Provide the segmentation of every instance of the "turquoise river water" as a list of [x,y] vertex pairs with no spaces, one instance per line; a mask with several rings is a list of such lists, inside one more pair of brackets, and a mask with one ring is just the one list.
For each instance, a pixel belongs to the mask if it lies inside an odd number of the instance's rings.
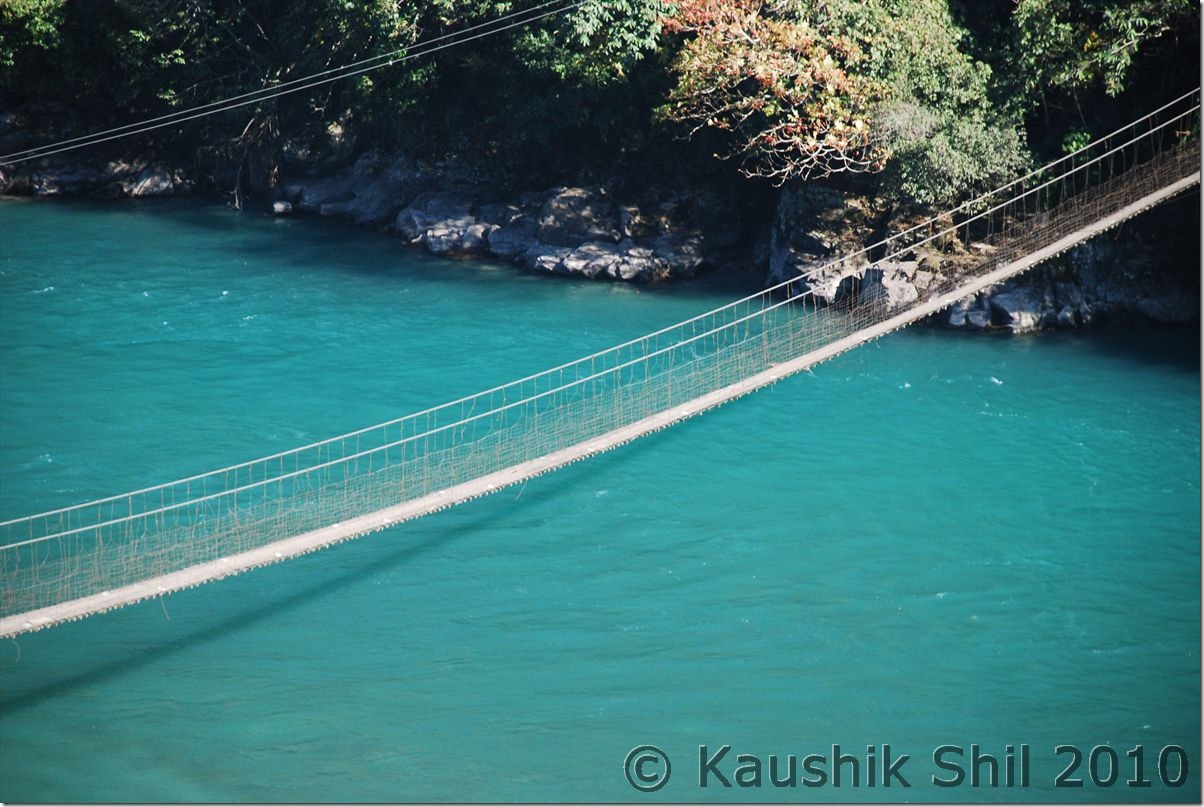
[[[1200,345],[1196,329],[1111,329],[1027,338],[960,335],[918,327],[888,337],[687,423],[484,499],[313,555],[0,644],[0,801],[547,800],[668,801],[1198,801],[1200,797]],[[194,203],[80,204],[3,201],[0,213],[0,520],[246,460],[406,413],[594,351],[750,292],[756,278],[710,279],[654,289],[523,276],[509,267],[432,259],[383,236],[315,220],[277,220]],[[936,786],[956,776],[933,757],[945,745],[941,761],[968,769],[972,743],[1000,760],[1028,745],[1028,781],[990,788],[986,761],[979,785]],[[623,762],[635,745],[658,745],[673,762],[669,782],[647,795],[629,785]],[[860,758],[858,787],[846,760],[841,785],[799,786],[806,754],[834,755],[833,744]],[[736,785],[737,754],[755,755],[764,765],[761,788]],[[1053,786],[1075,755],[1060,744],[1080,748],[1079,788]],[[880,770],[887,746],[909,758],[884,788]],[[800,760],[793,787],[771,784],[787,774],[789,754]],[[634,760],[637,775],[656,776],[663,763]],[[1138,755],[1150,787],[1130,786]],[[712,758],[726,743],[732,750],[706,770],[699,746]]]

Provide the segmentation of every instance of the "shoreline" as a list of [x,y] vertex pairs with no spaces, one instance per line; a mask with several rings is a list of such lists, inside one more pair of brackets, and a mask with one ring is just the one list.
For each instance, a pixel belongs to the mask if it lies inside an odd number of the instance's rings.
[[[654,189],[635,199],[605,184],[554,187],[513,193],[456,163],[421,167],[398,156],[369,153],[340,168],[285,174],[271,198],[246,199],[243,209],[262,209],[265,215],[331,219],[395,237],[434,256],[500,261],[529,274],[652,285],[716,274],[761,275],[763,288],[792,277],[807,276],[805,289],[832,303],[853,284],[873,283],[902,304],[928,281],[958,271],[956,256],[918,254],[869,276],[866,265],[848,265],[840,256],[856,253],[891,224],[877,200],[817,185],[781,189],[769,210],[750,209],[714,190]],[[1200,321],[1199,240],[1175,221],[1200,221],[1198,189],[1169,202],[1184,213],[1147,213],[1113,233],[1102,234],[1016,278],[981,291],[924,322],[956,330],[1018,334],[1083,328],[1099,322],[1187,324]],[[217,202],[219,194],[195,191],[197,181],[162,163],[138,160],[0,170],[0,197],[110,200],[188,197]],[[1193,267],[1176,271],[1176,263],[1192,263]]]

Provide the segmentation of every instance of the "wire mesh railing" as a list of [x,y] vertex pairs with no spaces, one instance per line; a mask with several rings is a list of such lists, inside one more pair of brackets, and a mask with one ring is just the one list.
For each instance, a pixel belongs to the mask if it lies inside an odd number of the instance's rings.
[[[277,454],[160,485],[0,523],[0,617],[24,613],[111,590],[234,555],[472,481],[616,431],[837,343],[898,315],[879,299],[853,293],[826,307],[792,280],[611,348],[516,381],[407,416]],[[1198,89],[1086,147],[977,198],[842,259],[846,265],[890,261],[923,246],[975,245],[964,252],[957,271],[943,275],[920,293],[916,306],[964,288],[977,279],[1199,171],[1199,93]]]

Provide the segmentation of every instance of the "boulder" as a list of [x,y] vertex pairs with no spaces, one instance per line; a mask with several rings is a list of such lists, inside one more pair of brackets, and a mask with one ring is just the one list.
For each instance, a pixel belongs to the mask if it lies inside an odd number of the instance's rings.
[[427,192],[420,194],[397,214],[395,221],[395,229],[405,238],[412,241],[423,238],[429,230],[456,231],[461,233],[478,220],[472,215],[473,200],[468,196],[454,192]]
[[618,216],[614,206],[599,189],[571,188],[558,189],[543,205],[538,216],[538,238],[541,242],[557,246],[576,247],[588,241],[609,241],[617,243],[621,240]]
[[169,196],[189,189],[189,183],[162,164],[149,165],[141,161],[127,162],[122,159],[94,164],[73,164],[35,168],[28,174],[0,172],[0,191],[8,193],[23,192],[39,196],[90,195],[106,198]]
[[551,247],[540,243],[530,251],[524,254],[521,259],[524,264],[533,271],[537,272],[562,275],[571,274],[565,266],[564,261],[574,250],[564,247]]
[[499,258],[510,259],[518,258],[537,249],[542,246],[536,237],[537,227],[529,218],[519,218],[488,232],[486,237],[488,253]]
[[966,312],[966,325],[972,330],[985,330],[991,325],[990,312],[979,309],[974,309]]
[[541,244],[535,249],[523,256],[523,261],[530,266],[533,270],[596,279],[617,280],[650,283],[667,279],[673,274],[669,262],[648,247],[639,245],[630,239],[625,239],[617,244],[605,241],[588,242],[576,248],[553,247]]
[[934,314],[934,320],[939,324],[943,324],[949,327],[961,329],[968,327],[968,313],[975,307],[976,299],[974,295],[958,300],[949,307],[944,314]]
[[895,268],[884,269],[876,265],[865,270],[861,280],[859,295],[862,303],[886,306],[887,310],[901,309],[918,300],[919,294],[914,284],[908,280],[904,273]]
[[624,205],[619,207],[619,230],[624,239],[642,239],[656,236],[660,230],[656,219],[644,215],[638,206],[631,205]]
[[148,166],[132,177],[122,181],[122,190],[124,194],[132,198],[167,196],[174,195],[174,183],[170,172],[162,166]]
[[482,254],[486,253],[490,233],[498,229],[497,225],[486,223],[478,223],[469,226],[463,232],[460,243],[461,252],[475,254]]
[[781,190],[770,233],[768,286],[801,276],[800,286],[825,303],[836,302],[841,291],[843,278],[861,273],[866,261],[859,253],[873,238],[877,221],[871,201],[865,197],[845,193],[816,185],[805,185],[799,188]]
[[104,181],[105,177],[99,169],[89,166],[75,166],[55,171],[39,171],[31,176],[30,184],[33,195],[43,196],[71,195],[91,190]]
[[433,254],[450,255],[473,255],[486,254],[489,232],[498,228],[494,225],[476,223],[464,226],[457,222],[445,223],[440,221],[428,229],[415,240],[422,244]]
[[362,226],[379,226],[393,221],[397,212],[415,198],[421,181],[398,166],[380,166],[379,173],[368,173],[366,169],[361,168],[354,173],[355,179],[350,188],[350,197],[326,202],[320,205],[320,215],[347,218]]
[[651,283],[668,279],[671,274],[671,268],[665,261],[657,257],[652,250],[642,247],[633,247],[627,250],[620,262],[609,276],[618,280]]
[[301,211],[319,213],[323,205],[353,198],[352,188],[354,184],[354,178],[347,174],[339,174],[312,180],[294,181],[283,185],[286,197],[292,201],[295,207]]
[[656,271],[666,271],[667,275],[677,278],[692,278],[704,267],[706,262],[702,238],[695,235],[667,234],[654,239],[649,245],[653,256],[662,263],[664,267],[658,267]]
[[515,221],[524,215],[524,210],[516,204],[502,203],[489,203],[478,206],[476,216],[479,221],[499,227],[503,227]]
[[810,293],[813,298],[824,304],[832,304],[856,295],[859,291],[861,280],[853,271],[816,269],[804,273],[801,278],[791,285],[792,291],[797,294]]
[[975,307],[976,297],[972,295],[955,301],[948,309],[951,313],[958,312],[964,314]]
[[595,278],[599,276],[614,278],[618,276],[619,266],[625,257],[626,249],[630,242],[615,244],[607,242],[588,242],[575,249],[563,259],[563,268],[568,273],[590,278]]
[[429,252],[442,255],[459,253],[464,251],[463,240],[466,228],[456,227],[448,227],[437,224],[424,232],[414,240],[424,245]]
[[1030,287],[1024,287],[992,295],[990,299],[991,311],[997,315],[1000,323],[1007,326],[1014,333],[1023,333],[1037,330],[1041,327],[1045,310],[1041,293]]
[[437,254],[484,254],[492,252],[491,237],[499,228],[494,224],[479,221],[473,214],[474,202],[470,195],[461,191],[423,192],[397,214],[393,228],[411,243],[422,244],[431,252]]

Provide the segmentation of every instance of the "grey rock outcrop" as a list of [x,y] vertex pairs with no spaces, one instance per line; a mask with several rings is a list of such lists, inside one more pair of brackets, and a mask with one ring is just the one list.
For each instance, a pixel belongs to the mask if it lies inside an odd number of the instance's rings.
[[[338,174],[333,176],[322,177],[311,181],[295,181],[287,183],[282,187],[283,196],[299,211],[317,213],[321,212],[323,205],[332,205],[339,202],[348,201],[353,198],[352,188],[354,184],[354,178],[349,175]],[[328,215],[335,215],[334,208],[328,208]]]
[[[700,227],[691,228],[677,203],[664,203],[652,214],[633,204],[616,204],[599,188],[558,188],[544,192],[526,193],[511,201],[478,203],[463,193],[421,194],[398,214],[395,229],[404,237],[435,252],[451,254],[477,253],[514,261],[534,272],[597,279],[649,282],[693,276],[715,260],[715,250]],[[701,209],[714,216],[718,205],[695,205],[690,212],[696,216]]]
[[616,278],[619,266],[625,255],[625,250],[619,245],[606,242],[588,242],[574,249],[563,258],[562,267],[568,273],[594,278],[600,276]]
[[[957,304],[936,317],[938,322],[954,328],[974,327],[986,318],[987,326],[1022,333],[1054,328],[1071,329],[1103,320],[1119,320],[1185,323],[1199,318],[1199,256],[1198,233],[1174,224],[1179,220],[1163,211],[1126,223],[1120,230],[1103,233],[1033,270]],[[1198,197],[1171,203],[1187,206],[1189,217],[1198,217]]]
[[969,311],[966,315],[966,325],[971,330],[987,330],[991,325],[990,313],[981,309],[975,309]]
[[919,299],[919,292],[904,270],[897,265],[884,269],[876,265],[865,270],[861,280],[859,295],[862,302],[883,305],[889,310],[905,308]]
[[88,195],[108,198],[127,197],[136,198],[170,196],[187,189],[188,184],[164,165],[157,163],[111,161],[95,164],[76,163],[56,165],[52,167],[36,165],[27,169],[28,173],[21,173],[22,165],[0,171],[0,193],[29,193],[35,196],[67,196]]
[[504,224],[488,234],[487,239],[488,251],[491,255],[505,259],[515,259],[538,248],[540,244],[536,236],[538,228],[533,221],[522,217]]
[[798,277],[799,281],[791,286],[793,295],[809,292],[824,303],[835,303],[849,286],[845,278],[859,275],[866,269],[866,261],[856,254],[872,242],[877,224],[871,201],[864,197],[843,193],[816,185],[806,185],[800,188],[786,188],[781,191],[770,232],[767,285],[774,285]]
[[91,166],[76,166],[55,171],[38,171],[31,174],[30,181],[33,196],[43,196],[76,195],[98,189],[105,181],[105,173]]
[[423,186],[423,177],[408,169],[403,162],[369,153],[358,160],[348,169],[309,179],[292,179],[281,184],[280,196],[301,211],[316,213],[328,217],[344,218],[364,226],[379,226],[392,222],[397,212],[412,200]]
[[619,211],[600,189],[567,187],[555,190],[540,209],[538,220],[538,238],[541,242],[555,246],[574,246],[593,241],[609,241],[617,243],[621,240]]
[[1045,325],[1053,324],[1056,320],[1056,313],[1050,311],[1046,305],[1042,294],[1032,287],[1018,287],[990,296],[989,301],[993,322],[1006,327],[1014,333],[1024,333],[1037,330]]
[[122,181],[121,185],[124,195],[134,198],[165,196],[173,195],[175,191],[175,184],[169,171],[164,166],[148,166],[134,176]]
[[410,243],[423,244],[433,253],[440,254],[467,252],[472,251],[464,246],[464,238],[470,228],[476,228],[469,242],[478,248],[485,244],[484,231],[478,228],[479,223],[472,213],[473,201],[468,195],[454,192],[438,192],[420,194],[397,214],[393,228]]
[[452,191],[421,193],[408,205],[397,214],[395,225],[399,233],[405,238],[413,239],[429,229],[437,227],[445,229],[463,229],[478,222],[473,212],[475,202],[471,194]]
[[667,279],[673,275],[673,268],[665,258],[658,255],[654,249],[639,245],[630,239],[625,239],[617,244],[603,241],[585,243],[565,254],[561,262],[561,271],[566,274],[572,274],[590,278],[643,282],[654,282]]
[[573,253],[569,247],[553,247],[541,244],[538,248],[523,254],[523,262],[533,271],[551,274],[565,275],[572,274],[571,269],[564,264],[565,259]]

